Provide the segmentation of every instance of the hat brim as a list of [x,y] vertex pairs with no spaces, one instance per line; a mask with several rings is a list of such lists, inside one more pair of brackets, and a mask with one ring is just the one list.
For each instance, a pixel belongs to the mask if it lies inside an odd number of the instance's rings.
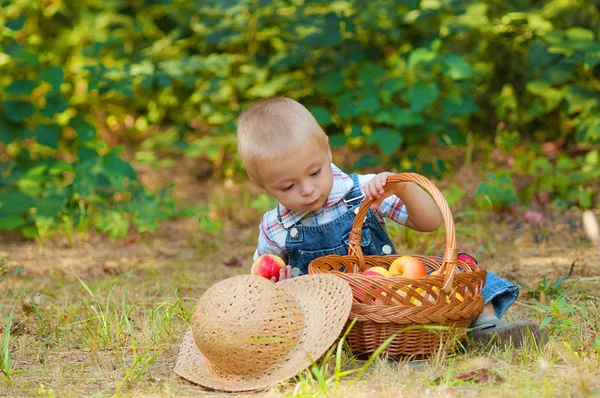
[[348,318],[352,304],[352,292],[350,286],[342,279],[332,275],[320,274],[318,275],[306,275],[280,282],[276,284],[298,301],[304,312],[306,325],[298,345],[281,363],[264,373],[242,376],[223,373],[214,367],[196,346],[191,329],[187,331],[182,342],[174,371],[180,376],[202,386],[224,391],[248,391],[267,388],[293,377],[308,367],[312,361],[318,360],[331,346],[339,336]]

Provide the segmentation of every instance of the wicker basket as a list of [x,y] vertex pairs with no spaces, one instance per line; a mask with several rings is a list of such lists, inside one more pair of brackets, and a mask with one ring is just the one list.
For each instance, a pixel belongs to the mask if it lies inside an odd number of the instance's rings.
[[398,334],[383,352],[393,356],[425,356],[441,351],[447,352],[455,349],[472,321],[483,309],[482,289],[486,278],[486,270],[476,264],[457,260],[454,223],[448,204],[439,190],[425,177],[412,173],[401,173],[388,177],[385,191],[393,189],[394,184],[402,182],[414,182],[430,193],[441,212],[445,223],[447,244],[444,257],[413,255],[423,261],[429,272],[437,271],[435,275],[412,279],[397,276],[389,277],[362,276],[361,272],[372,266],[388,267],[400,255],[364,256],[361,247],[361,232],[364,220],[373,200],[365,200],[361,205],[355,218],[349,240],[349,255],[329,255],[315,259],[309,265],[309,274],[332,273],[347,281],[353,289],[353,304],[348,323],[358,320],[346,338],[354,354],[369,354],[375,352],[391,335]]

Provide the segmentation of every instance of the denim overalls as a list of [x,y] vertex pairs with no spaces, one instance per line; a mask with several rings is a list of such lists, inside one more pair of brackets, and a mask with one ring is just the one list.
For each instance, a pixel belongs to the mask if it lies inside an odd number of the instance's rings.
[[[354,221],[355,214],[364,198],[357,175],[351,174],[354,185],[342,200],[349,210],[336,219],[321,225],[304,225],[299,221],[287,229],[285,247],[288,258],[288,264],[299,270],[299,274],[308,274],[308,264],[315,258],[332,254],[347,255],[350,232]],[[361,247],[364,255],[383,255],[396,254],[396,250],[385,229],[379,221],[373,210],[369,208],[363,227],[361,237]],[[486,282],[482,291],[485,304],[491,301],[497,315],[500,319],[511,304],[516,300],[520,288],[506,280],[502,279],[488,271]],[[283,222],[278,207],[277,216],[279,222],[283,227]]]

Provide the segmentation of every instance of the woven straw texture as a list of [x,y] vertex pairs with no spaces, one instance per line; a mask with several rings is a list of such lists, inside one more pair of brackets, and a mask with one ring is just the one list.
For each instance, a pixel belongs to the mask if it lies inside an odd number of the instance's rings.
[[349,239],[349,254],[345,256],[331,255],[315,259],[309,265],[309,274],[333,274],[348,282],[353,289],[354,299],[349,321],[357,320],[348,337],[348,343],[355,354],[365,354],[375,352],[390,336],[397,335],[384,351],[389,355],[396,356],[410,355],[419,357],[429,355],[440,350],[450,351],[456,348],[470,323],[483,309],[482,289],[485,282],[486,270],[476,264],[457,260],[455,229],[451,212],[443,195],[427,178],[413,173],[401,173],[389,177],[384,189],[389,192],[397,182],[414,182],[430,193],[440,210],[444,220],[447,244],[443,259],[432,256],[412,255],[423,261],[429,271],[437,271],[435,275],[412,279],[396,276],[385,278],[359,275],[369,267],[380,266],[385,268],[402,255],[364,256],[360,245],[363,222],[373,200],[366,200],[362,203],[356,216]]
[[174,371],[182,377],[203,386],[222,391],[247,391],[266,388],[293,377],[310,365],[311,359],[316,360],[335,342],[348,318],[352,304],[352,292],[347,283],[332,275],[309,275],[279,282],[275,284],[259,276],[240,275],[217,283],[207,290],[198,301],[192,317],[192,323],[183,340]]

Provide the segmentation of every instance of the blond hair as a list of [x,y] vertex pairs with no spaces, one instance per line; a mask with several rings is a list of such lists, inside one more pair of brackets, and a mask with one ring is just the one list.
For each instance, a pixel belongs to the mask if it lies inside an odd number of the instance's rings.
[[305,144],[308,138],[315,138],[324,149],[329,149],[327,136],[314,117],[306,108],[299,103],[289,98],[268,98],[257,102],[241,114],[238,120],[237,137],[239,154],[250,179],[256,182],[260,182],[260,177],[258,171],[260,165],[279,158],[296,150],[300,145]]

